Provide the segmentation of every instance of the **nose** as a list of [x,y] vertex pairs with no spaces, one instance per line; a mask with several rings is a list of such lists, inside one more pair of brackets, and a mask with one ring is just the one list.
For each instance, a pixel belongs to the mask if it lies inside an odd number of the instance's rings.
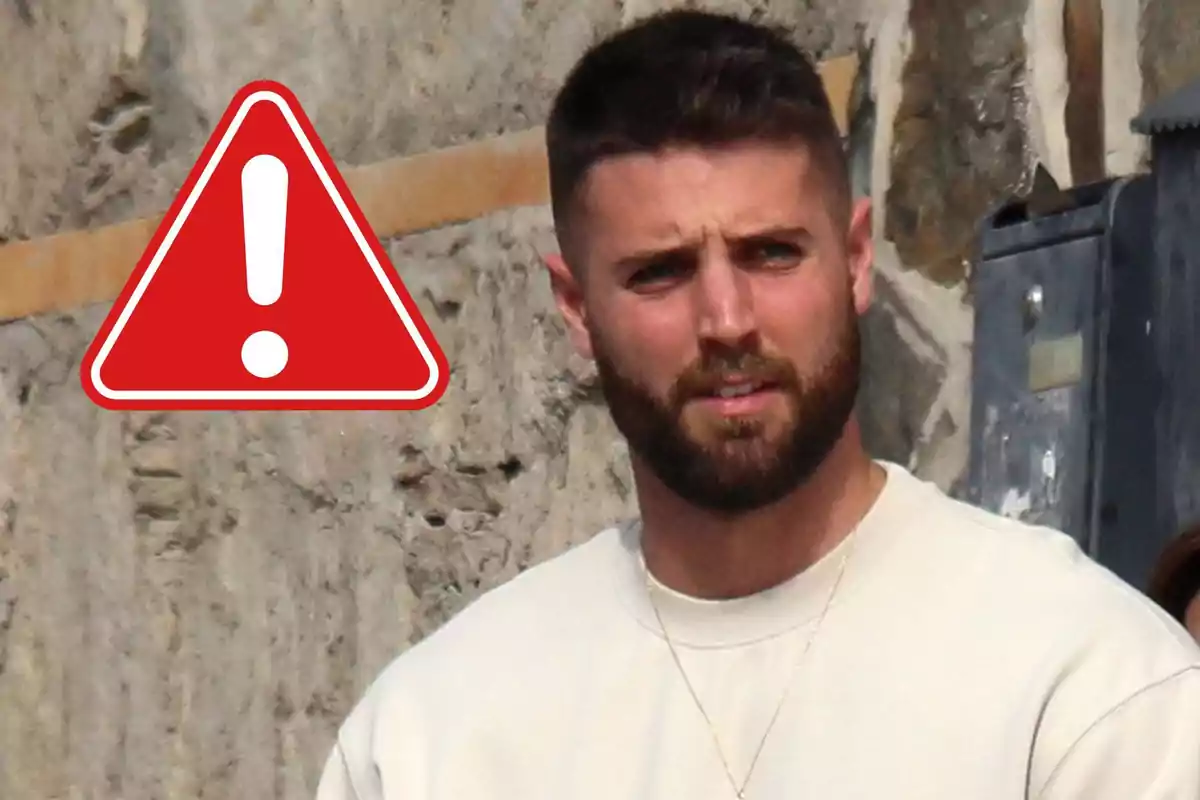
[[712,248],[705,253],[696,275],[694,285],[698,330],[701,340],[728,346],[737,346],[756,332],[754,305],[750,277],[731,260],[726,252]]

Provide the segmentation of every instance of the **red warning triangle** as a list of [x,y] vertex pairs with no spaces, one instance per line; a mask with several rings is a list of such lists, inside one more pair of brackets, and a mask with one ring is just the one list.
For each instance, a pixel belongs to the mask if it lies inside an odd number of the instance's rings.
[[243,87],[233,99],[188,178],[88,350],[81,366],[82,385],[93,402],[108,409],[420,409],[434,404],[445,391],[450,372],[444,355],[292,92],[276,82],[258,81]]

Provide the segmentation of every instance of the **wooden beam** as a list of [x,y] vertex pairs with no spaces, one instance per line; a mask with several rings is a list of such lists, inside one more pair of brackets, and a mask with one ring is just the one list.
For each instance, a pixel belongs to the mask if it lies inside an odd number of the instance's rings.
[[[353,196],[378,236],[388,237],[478,217],[499,209],[545,203],[546,170],[541,129],[532,130],[405,158],[395,158],[365,166],[342,170]],[[160,223],[161,215],[97,228],[69,232],[38,239],[13,243],[0,248],[0,320],[75,308],[92,303],[109,301],[117,297]]]
[[1104,123],[1103,70],[1103,13],[1101,0],[1065,0],[1063,15],[1064,48],[1067,62],[1068,92],[1064,112],[1065,124],[1068,141],[1072,183],[1078,185],[1102,180],[1106,175],[1106,153]]
[[857,55],[849,55],[823,61],[818,65],[823,84],[832,106],[836,123],[844,136],[848,131],[851,97],[859,71],[859,61]]
[[[354,197],[377,236],[387,238],[461,222],[515,207],[548,204],[549,196],[542,127],[533,129],[418,155],[390,159],[368,165],[343,169],[343,175]],[[160,215],[97,228],[67,232],[33,240],[16,242],[0,247],[0,322],[41,313],[66,311],[90,304],[112,301],[120,292],[162,219]],[[821,73],[842,131],[846,130],[849,99],[858,68],[857,57],[849,56],[821,63]]]

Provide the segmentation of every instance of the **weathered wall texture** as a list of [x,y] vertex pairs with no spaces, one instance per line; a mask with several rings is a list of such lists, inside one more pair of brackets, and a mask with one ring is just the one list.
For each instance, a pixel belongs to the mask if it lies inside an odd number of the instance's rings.
[[[554,245],[547,209],[523,209],[389,243],[391,256],[454,366],[450,391],[436,408],[416,414],[118,414],[96,410],[78,388],[78,362],[106,307],[0,325],[0,798],[30,799],[303,798],[310,795],[337,722],[381,666],[477,594],[634,510],[623,448],[600,405],[588,365],[572,357],[555,316],[537,256]],[[0,6],[0,239],[25,238],[152,213],[165,208],[236,87],[257,76],[279,78],[295,91],[336,160],[351,165],[541,123],[556,83],[591,37],[668,3],[664,0],[384,2],[377,0],[149,3],[144,0],[19,0]],[[1064,122],[1062,35],[1035,20],[1062,19],[1062,0],[732,0],[707,7],[767,11],[820,57],[862,49],[866,62],[852,138],[857,180],[877,203],[879,302],[868,323],[869,365],[863,412],[873,449],[951,487],[965,464],[971,315],[963,284],[975,221],[995,199],[1024,187],[1034,158],[1044,159],[1061,181],[1071,179]],[[1190,0],[1105,0],[1105,157],[1110,169],[1132,169],[1142,154],[1126,123],[1141,104],[1200,71],[1179,36],[1200,18]]]

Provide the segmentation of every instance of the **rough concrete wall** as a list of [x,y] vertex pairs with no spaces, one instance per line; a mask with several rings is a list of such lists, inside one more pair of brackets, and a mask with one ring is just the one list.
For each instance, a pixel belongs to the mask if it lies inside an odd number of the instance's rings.
[[[484,590],[634,510],[624,451],[599,402],[588,366],[570,355],[537,262],[553,243],[547,209],[526,209],[389,243],[391,256],[454,366],[450,390],[436,408],[416,414],[116,414],[96,410],[78,388],[77,363],[107,308],[0,325],[0,798],[301,798],[309,796],[337,723],[381,666]],[[378,0],[147,3],[142,0],[20,0],[0,7],[0,238],[23,238],[155,212],[166,206],[234,90],[251,77],[278,77],[296,92],[334,157],[346,165],[539,124],[558,80],[589,39],[667,1],[382,3]],[[976,217],[995,199],[1022,186],[1034,155],[1051,160],[1064,129],[1053,95],[1030,107],[1030,96],[1054,90],[1055,36],[1031,35],[1031,16],[1061,9],[1062,0],[731,0],[707,7],[768,11],[820,57],[862,47],[869,60],[852,135],[857,182],[877,203],[879,302],[869,321],[864,414],[873,449],[951,487],[965,463],[971,317],[962,281]],[[1147,0],[1146,9],[1105,30],[1107,50],[1135,60],[1109,72],[1104,94],[1125,109],[1184,70],[1158,53],[1189,0]],[[1140,159],[1137,141],[1109,138],[1109,165]]]
[[1141,31],[1140,70],[1143,80],[1142,89],[1144,101],[1147,105],[1193,81],[1200,79],[1200,3],[1177,0],[1141,0]]
[[0,688],[0,797],[67,797],[72,786],[86,797],[303,797],[311,788],[331,731],[365,683],[408,642],[422,636],[477,593],[629,511],[629,477],[582,364],[573,360],[550,312],[534,249],[549,246],[549,213],[537,208],[393,243],[391,254],[457,368],[446,401],[424,414],[109,414],[92,409],[69,371],[104,309],[92,309],[74,321],[42,320],[5,329],[6,364],[23,363],[9,374],[31,389],[24,406],[7,394],[4,561],[17,601]]

